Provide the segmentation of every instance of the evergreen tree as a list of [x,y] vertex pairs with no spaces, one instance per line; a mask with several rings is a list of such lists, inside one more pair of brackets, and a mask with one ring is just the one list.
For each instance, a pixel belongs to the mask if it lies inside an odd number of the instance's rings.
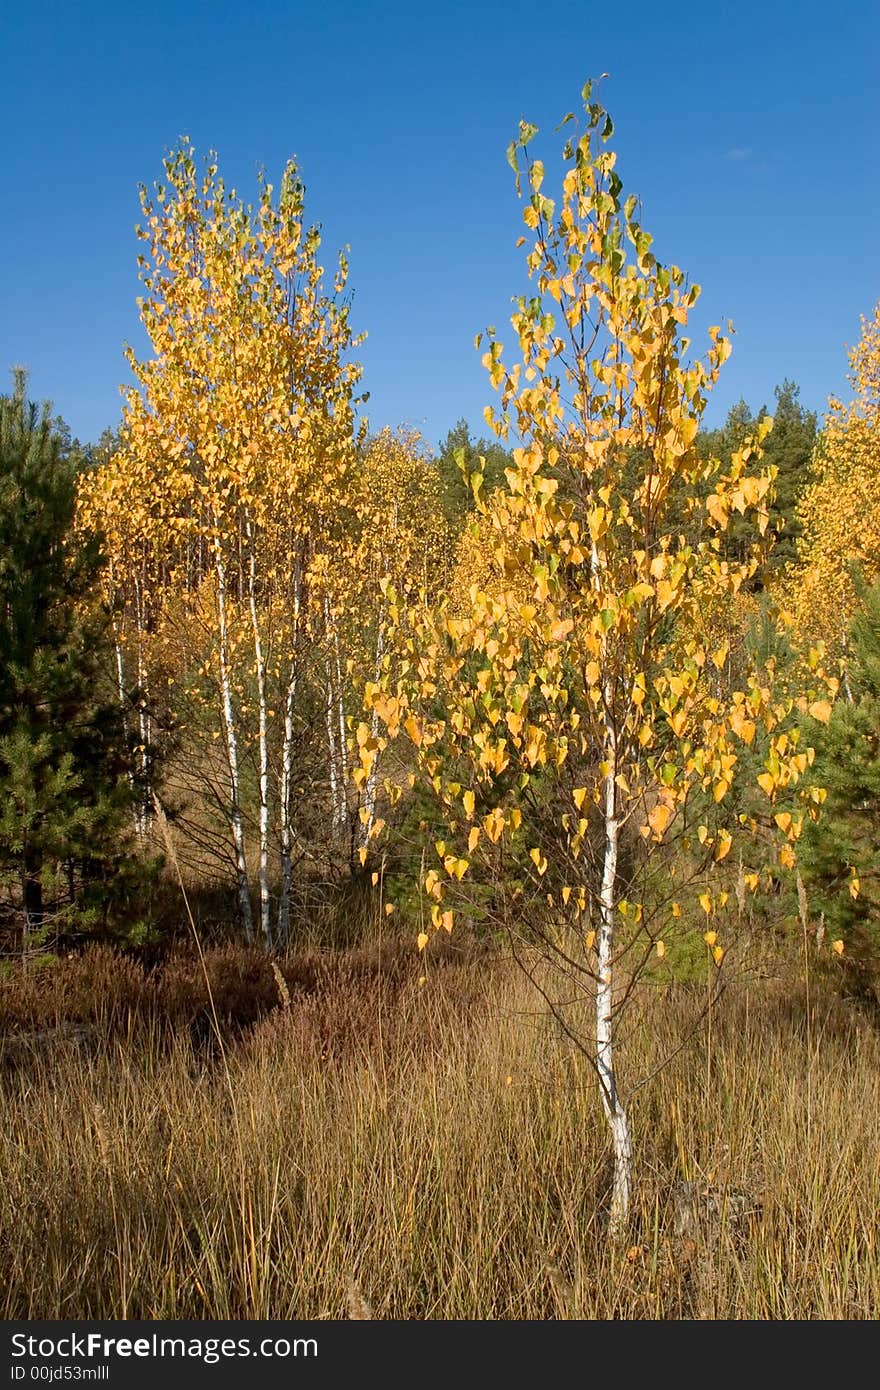
[[[810,468],[817,435],[817,418],[815,413],[807,410],[799,403],[799,386],[786,378],[775,390],[774,425],[763,445],[765,463],[777,467],[772,525],[775,539],[769,561],[770,572],[778,571],[796,558],[796,542],[801,530],[796,513],[797,504],[810,478]],[[715,457],[727,464],[732,456],[755,431],[759,422],[770,413],[765,405],[754,416],[743,398],[730,408],[724,425],[718,429],[701,433],[698,440],[698,451],[704,459]],[[740,562],[755,538],[753,527],[741,517],[733,516],[725,540],[728,557]],[[751,586],[757,590],[763,588],[763,576],[758,576]]]
[[764,445],[765,460],[779,469],[775,484],[776,540],[772,555],[772,568],[777,569],[796,560],[797,540],[801,533],[801,526],[796,513],[797,505],[810,478],[810,469],[817,438],[817,416],[799,403],[799,386],[787,379],[775,389],[774,426]]
[[51,417],[48,403],[41,410],[27,401],[25,372],[16,370],[12,395],[0,398],[0,877],[6,906],[20,923],[25,944],[85,913],[90,921],[107,903],[109,893],[130,878],[133,864],[119,835],[131,804],[128,755],[120,710],[108,679],[107,617],[97,599],[97,581],[102,563],[98,539],[84,540],[74,532],[77,456]]
[[807,826],[804,837],[802,862],[813,908],[824,913],[826,926],[833,938],[844,942],[842,961],[852,986],[880,1002],[880,584],[869,588],[861,584],[859,609],[849,631],[852,645],[847,698],[838,700],[827,725],[810,729],[811,740],[817,745],[816,781],[828,790],[820,820]]
[[[499,442],[482,439],[475,441],[471,439],[468,424],[461,418],[449,432],[440,446],[436,464],[442,488],[444,510],[448,521],[455,532],[459,531],[473,507],[473,499],[467,479],[472,474],[481,470],[484,474],[483,493],[487,494],[503,483],[504,471],[511,463],[511,455]],[[486,461],[480,465],[481,457]]]

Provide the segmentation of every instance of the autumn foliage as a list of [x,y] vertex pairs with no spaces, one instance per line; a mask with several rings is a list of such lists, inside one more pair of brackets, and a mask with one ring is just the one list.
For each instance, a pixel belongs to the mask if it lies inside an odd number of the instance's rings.
[[[518,887],[508,881],[508,919],[542,941],[567,979],[593,983],[597,1005],[593,1054],[617,1155],[612,1218],[624,1218],[628,1202],[630,1133],[613,1060],[619,968],[631,979],[674,931],[684,893],[699,901],[711,955],[720,966],[725,947],[713,915],[728,899],[722,866],[740,829],[748,831],[740,850],[753,889],[767,859],[791,866],[805,815],[816,814],[808,774],[814,753],[801,740],[795,702],[776,691],[773,667],[751,666],[734,686],[727,677],[728,648],[715,646],[704,615],[733,601],[759,568],[774,474],[761,466],[761,444],[773,421],[766,419],[725,465],[695,449],[706,401],[731,348],[720,328],[711,328],[704,358],[691,358],[685,329],[699,292],[677,267],[657,262],[634,196],[625,197],[610,142],[613,126],[587,85],[584,128],[566,141],[559,201],[547,197],[545,166],[529,152],[537,130],[524,123],[509,153],[524,206],[526,264],[534,292],[516,299],[514,362],[491,331],[483,360],[501,404],[485,416],[499,437],[518,436],[505,484],[481,501],[481,475],[473,476],[486,569],[469,587],[467,603],[394,600],[395,639],[365,697],[375,723],[359,727],[362,782],[390,741],[408,739],[408,782],[428,784],[444,808],[445,833],[429,853],[423,882],[433,929],[453,930],[457,885],[488,872],[503,876],[503,854],[516,856]],[[755,540],[742,559],[728,559],[722,541],[734,515],[752,523]],[[679,855],[659,889],[655,862],[675,845]],[[624,862],[624,836],[643,842]],[[744,779],[763,796],[743,797]]]
[[[146,861],[160,848],[177,885],[224,901],[203,915],[266,953],[289,947],[330,902],[403,924],[420,990],[435,959],[459,941],[507,943],[565,1038],[591,1066],[612,1141],[611,1230],[625,1230],[631,1201],[631,1096],[644,1078],[619,1044],[639,983],[698,977],[709,1019],[731,963],[748,964],[761,894],[807,930],[799,854],[812,844],[814,881],[846,887],[839,934],[831,911],[825,954],[846,952],[852,920],[873,917],[873,898],[860,899],[860,861],[874,863],[862,824],[822,841],[830,757],[874,738],[874,690],[851,636],[867,651],[865,586],[880,579],[880,526],[876,482],[880,433],[880,307],[851,355],[854,400],[833,402],[809,463],[816,418],[799,407],[793,382],[776,393],[787,424],[774,455],[772,416],[735,406],[723,431],[706,428],[712,394],[731,351],[730,326],[714,325],[696,345],[689,326],[701,292],[681,268],[658,258],[637,196],[623,189],[608,115],[588,82],[580,112],[563,118],[562,150],[537,157],[539,130],[524,120],[507,153],[521,207],[524,272],[506,339],[492,327],[476,339],[493,395],[483,419],[495,438],[479,457],[461,420],[440,460],[411,428],[368,430],[344,253],[328,272],[296,163],[248,204],[225,184],[213,154],[200,164],[186,138],[167,158],[163,183],[142,191],[140,316],[148,347],[126,355],[133,376],[115,445],[78,472],[75,522],[82,544],[104,551],[97,575],[112,654],[103,689],[127,743],[128,848]],[[830,803],[842,818],[852,779],[841,778]],[[840,714],[866,687],[856,719]]]

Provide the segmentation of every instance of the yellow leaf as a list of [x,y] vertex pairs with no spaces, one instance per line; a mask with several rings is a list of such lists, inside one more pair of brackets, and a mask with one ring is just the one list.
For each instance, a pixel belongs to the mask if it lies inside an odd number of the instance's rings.
[[771,774],[764,772],[757,777],[758,784],[765,793],[769,796],[773,794],[776,784],[775,780]]
[[481,832],[479,828],[475,826],[470,830],[468,841],[468,850],[471,854],[476,848],[480,838]]
[[720,862],[726,857],[730,850],[732,843],[732,836],[727,830],[721,829],[718,833],[714,858],[716,862]]
[[587,951],[593,948],[595,942],[596,934],[594,930],[589,930],[585,936],[585,944]]
[[529,856],[536,868],[539,875],[543,876],[547,868],[547,861],[539,848],[535,847],[529,850]]
[[675,918],[679,918],[681,915],[681,905],[677,901],[672,903],[671,908],[672,916]]
[[833,951],[838,955],[842,955],[845,949],[844,942],[840,939],[836,939],[832,944]]
[[857,875],[853,875],[850,882],[849,887],[850,896],[854,899],[857,899],[860,893],[860,881]]
[[717,933],[713,930],[708,930],[704,935],[704,940],[709,947],[715,947],[717,940]]
[[809,705],[808,712],[811,717],[824,724],[828,724],[832,711],[832,707],[830,702],[826,700],[819,700]]
[[462,798],[463,804],[468,820],[472,818],[475,806],[475,795],[473,791],[469,789],[464,792]]
[[666,953],[666,949],[665,944],[662,940],[658,940],[655,944],[656,953],[658,957],[662,959]]
[[384,910],[387,917],[393,914],[395,910],[394,904],[390,902],[386,902]]
[[699,900],[701,906],[707,914],[711,914],[712,908],[712,903],[711,896],[705,892],[700,895]]
[[652,809],[648,815],[648,823],[657,840],[661,838],[672,817],[672,809],[666,802],[658,802]]
[[362,867],[365,863],[367,858],[368,853],[367,849],[362,847],[358,851],[358,856]]
[[720,966],[722,960],[724,955],[724,948],[719,945],[715,945],[712,950],[713,959],[716,965]]
[[418,936],[417,941],[418,949],[420,952],[424,950],[428,943],[429,937],[427,933],[421,932]]

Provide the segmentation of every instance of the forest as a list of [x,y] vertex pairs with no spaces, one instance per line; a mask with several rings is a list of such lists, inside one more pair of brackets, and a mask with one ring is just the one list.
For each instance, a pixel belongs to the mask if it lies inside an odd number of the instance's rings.
[[0,1240],[4,1318],[847,1318],[880,1317],[880,878],[880,304],[868,304],[849,361],[850,393],[816,415],[781,362],[773,400],[736,403],[713,428],[710,399],[732,349],[732,324],[692,329],[701,290],[678,265],[661,263],[616,158],[613,122],[590,82],[554,137],[523,121],[508,149],[525,283],[508,324],[477,336],[488,402],[479,438],[462,418],[439,443],[369,419],[347,255],[326,250],[296,162],[249,203],[225,182],[217,158],[180,139],[155,186],[140,189],[141,350],[130,348],[121,420],[83,444],[16,367],[0,403],[0,1078],[7,1118],[0,1146]]

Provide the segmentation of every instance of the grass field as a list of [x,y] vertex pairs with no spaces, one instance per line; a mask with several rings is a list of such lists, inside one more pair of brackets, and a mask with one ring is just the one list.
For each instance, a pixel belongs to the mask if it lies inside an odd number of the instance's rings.
[[[0,1070],[4,1115],[0,1151],[0,1312],[6,1318],[874,1318],[880,1315],[880,1035],[871,1016],[813,983],[810,1008],[793,973],[728,988],[711,1025],[632,1095],[637,1190],[631,1227],[623,1243],[610,1243],[605,1227],[609,1150],[590,1066],[561,1036],[516,968],[499,954],[448,951],[420,985],[420,961],[408,941],[333,953],[305,952],[280,961],[282,984],[265,959],[230,947],[207,952],[213,1010],[198,958],[180,954],[151,971],[100,950],[0,984]],[[700,1013],[700,991],[671,985],[639,996],[623,1041],[624,1070],[631,1084],[659,1064]]]

